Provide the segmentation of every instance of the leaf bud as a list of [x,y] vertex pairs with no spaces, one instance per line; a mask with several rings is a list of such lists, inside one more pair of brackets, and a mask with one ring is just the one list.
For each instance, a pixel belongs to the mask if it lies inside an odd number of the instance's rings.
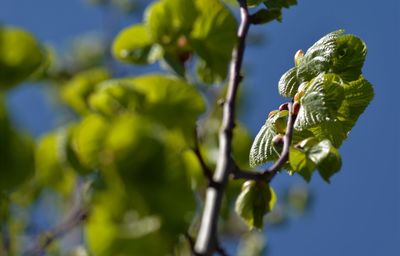
[[304,53],[302,49],[299,49],[296,53],[294,57],[295,66],[298,66],[302,57],[304,56]]
[[279,111],[289,110],[288,109],[288,103],[284,103],[279,106]]
[[187,47],[188,43],[188,41],[186,37],[182,35],[182,36],[179,37],[176,42],[177,42],[177,46],[180,48],[184,48],[183,49]]
[[279,145],[283,144],[283,137],[285,137],[281,134],[278,134],[274,136],[272,141],[274,144],[275,145]]
[[301,99],[304,95],[305,94],[304,91],[299,91],[295,94],[294,98],[294,102],[295,102],[299,103]]

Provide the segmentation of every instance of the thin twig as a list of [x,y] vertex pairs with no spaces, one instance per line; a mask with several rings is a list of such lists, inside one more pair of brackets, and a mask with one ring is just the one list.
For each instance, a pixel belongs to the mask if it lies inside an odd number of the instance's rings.
[[32,250],[31,250],[24,255],[29,256],[39,256],[43,255],[47,249],[55,240],[60,238],[87,219],[88,215],[88,209],[79,208],[74,211],[66,220],[57,226],[39,235],[36,241],[35,245]]
[[271,167],[267,168],[264,172],[260,173],[245,171],[241,170],[235,165],[232,172],[234,179],[258,180],[262,180],[270,182],[287,161],[289,158],[289,152],[293,134],[294,128],[294,124],[297,117],[297,113],[294,113],[293,108],[293,104],[288,102],[288,106],[289,114],[287,124],[287,129],[284,137],[283,138],[283,148],[279,158]]
[[207,190],[204,208],[199,231],[195,245],[195,254],[200,255],[210,255],[216,250],[218,245],[217,230],[218,220],[223,194],[232,166],[231,156],[232,150],[232,138],[235,116],[235,106],[237,93],[240,82],[242,78],[240,72],[242,66],[245,47],[245,43],[250,24],[249,15],[246,0],[238,0],[240,7],[241,22],[238,31],[238,43],[234,49],[232,55],[229,80],[227,93],[223,107],[222,125],[220,129],[219,138],[219,152],[216,170],[213,176],[214,184],[218,184],[218,186],[209,186]]
[[201,153],[199,145],[199,141],[198,135],[197,128],[195,128],[194,135],[194,146],[193,151],[195,154],[201,166],[204,176],[208,179],[209,183],[212,183],[213,177],[212,171],[210,169],[207,165]]

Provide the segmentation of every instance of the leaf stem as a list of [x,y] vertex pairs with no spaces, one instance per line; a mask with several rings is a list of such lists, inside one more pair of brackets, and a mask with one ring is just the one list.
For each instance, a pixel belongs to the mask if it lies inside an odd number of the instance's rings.
[[83,208],[76,208],[65,221],[56,226],[49,230],[44,232],[38,236],[37,241],[32,249],[24,255],[39,256],[44,255],[45,252],[50,245],[56,240],[60,238],[87,219],[88,215],[88,210]]
[[227,93],[223,107],[222,125],[220,129],[219,138],[219,152],[216,170],[213,176],[213,183],[219,186],[209,186],[207,189],[205,203],[201,223],[194,250],[194,255],[203,255],[208,256],[218,249],[217,227],[223,194],[232,166],[232,160],[231,156],[232,148],[232,139],[233,129],[235,125],[235,106],[239,84],[242,78],[240,72],[242,66],[246,39],[250,25],[250,20],[246,0],[238,0],[240,7],[240,13],[241,19],[238,31],[238,43],[234,49],[232,54],[232,58],[230,66],[230,73]]

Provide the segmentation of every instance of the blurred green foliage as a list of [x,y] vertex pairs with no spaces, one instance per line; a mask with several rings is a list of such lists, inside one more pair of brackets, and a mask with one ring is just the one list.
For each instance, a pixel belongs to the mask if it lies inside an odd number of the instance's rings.
[[[190,255],[190,245],[183,235],[196,233],[207,183],[200,160],[195,153],[196,146],[210,170],[216,166],[218,146],[218,134],[222,116],[219,100],[226,92],[226,79],[232,51],[237,41],[237,22],[230,6],[219,0],[158,0],[149,5],[145,11],[143,22],[123,28],[110,44],[100,36],[80,36],[75,39],[66,53],[60,54],[49,46],[44,46],[24,29],[8,26],[0,26],[0,224],[2,240],[10,239],[11,247],[0,246],[0,254],[21,255],[29,251],[31,244],[25,244],[21,237],[28,231],[29,221],[14,213],[16,208],[28,211],[48,193],[58,194],[61,207],[67,213],[72,201],[88,211],[88,218],[80,227],[82,232],[81,245],[66,253],[60,243],[52,243],[48,255]],[[360,74],[366,51],[365,44],[357,37],[338,31],[325,36],[299,58],[296,66],[283,75],[279,84],[279,91],[283,96],[293,97],[301,106],[295,126],[294,143],[290,151],[290,160],[285,166],[291,174],[298,173],[308,181],[316,168],[326,181],[340,169],[341,161],[337,149],[373,97],[372,87]],[[303,188],[291,190],[277,204],[275,191],[266,182],[252,181],[230,181],[224,196],[221,214],[221,229],[239,236],[244,234],[238,255],[262,255],[266,248],[265,237],[260,233],[249,232],[238,219],[238,214],[250,228],[262,229],[266,213],[271,212],[268,223],[283,223],[291,210],[303,214],[309,204],[310,192]],[[39,138],[35,141],[15,127],[10,118],[6,103],[6,93],[18,85],[32,80],[46,83],[57,95],[56,100],[74,114],[74,119]],[[286,131],[287,110],[272,111],[251,147],[251,137],[245,126],[238,121],[234,132],[232,157],[240,168],[246,169],[278,158],[282,147],[273,143],[276,136],[282,136]],[[282,19],[282,9],[296,4],[295,0],[281,1],[249,1],[250,6],[262,8],[253,17],[254,25]],[[108,51],[118,60],[128,64],[143,65],[159,62],[163,72],[117,76]],[[116,8],[130,15],[140,7],[140,0],[92,0],[88,1],[103,8]]]

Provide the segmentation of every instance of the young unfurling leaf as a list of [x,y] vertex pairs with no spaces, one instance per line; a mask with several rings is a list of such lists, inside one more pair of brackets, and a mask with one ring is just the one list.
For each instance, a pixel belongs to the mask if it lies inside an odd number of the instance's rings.
[[276,201],[276,197],[275,193],[270,186],[266,182],[260,181],[248,181],[243,184],[242,190],[236,202],[235,209],[236,213],[243,218],[243,219],[250,228],[256,228],[261,229],[263,226],[263,219],[265,215],[272,210],[274,206]]
[[279,157],[280,151],[276,145],[274,145],[273,140],[276,135],[285,133],[286,127],[286,116],[288,115],[288,111],[284,110],[285,111],[272,111],[269,117],[257,135],[252,145],[250,152],[249,158],[249,162],[252,167],[265,163],[265,162],[277,159]]
[[361,74],[361,69],[364,62],[367,50],[365,43],[360,39],[353,35],[344,35],[344,30],[339,30],[328,34],[319,40],[312,46],[307,51],[295,67],[286,72],[279,81],[279,91],[281,95],[288,97],[294,97],[300,84],[311,80],[320,74],[325,73],[332,73],[338,75],[346,82],[357,80]]

